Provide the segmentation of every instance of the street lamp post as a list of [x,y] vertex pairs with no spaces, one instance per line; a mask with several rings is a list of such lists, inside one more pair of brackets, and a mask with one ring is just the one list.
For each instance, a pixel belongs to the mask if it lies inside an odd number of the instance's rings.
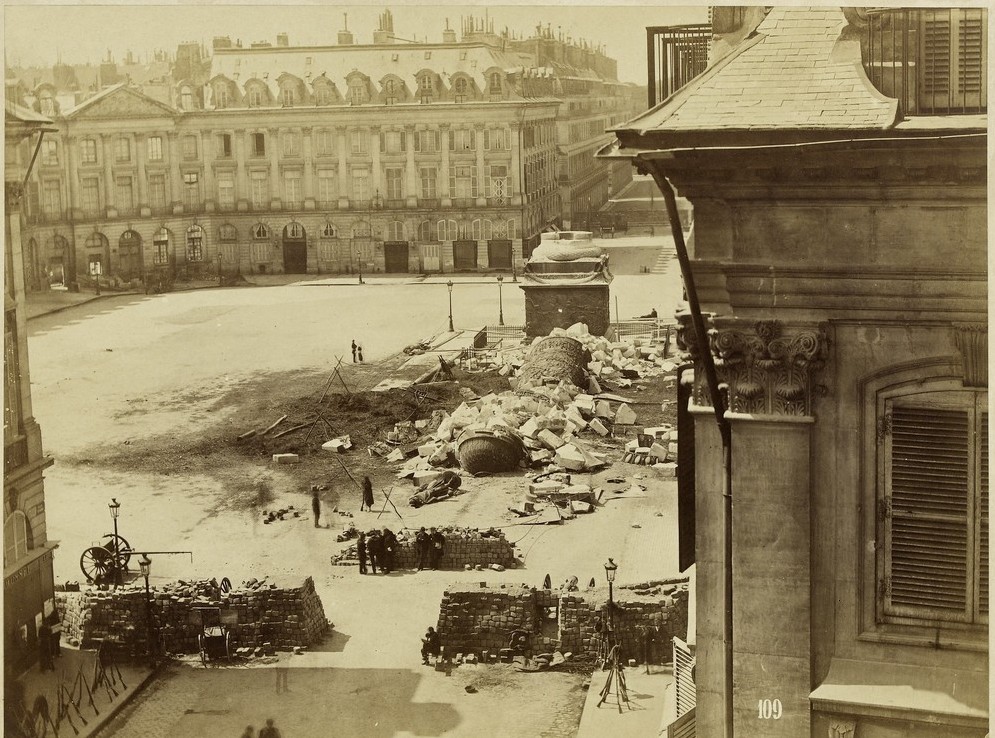
[[449,296],[449,305],[448,326],[449,332],[454,332],[453,314],[452,307],[452,297],[453,283],[451,280],[447,280],[447,285]]
[[121,505],[114,497],[108,505],[113,520],[114,532],[114,536],[113,540],[114,546],[114,583],[118,585],[122,584],[120,568],[120,558],[118,528],[118,519]]
[[358,273],[358,284],[364,284],[362,273],[362,269],[361,250],[357,249],[356,254]]
[[148,648],[150,667],[154,669],[156,664],[156,642],[152,616],[152,608],[149,581],[152,560],[144,553],[139,560],[139,564],[141,573],[144,578],[145,590]]
[[613,616],[614,605],[613,596],[613,583],[615,579],[616,572],[618,567],[614,562],[612,558],[609,558],[607,563],[604,565],[606,576],[609,586],[608,618],[607,620],[610,633],[614,631]]
[[498,275],[497,279],[499,286],[499,325],[502,326],[504,325],[503,311],[503,298],[502,291],[504,278],[503,275]]

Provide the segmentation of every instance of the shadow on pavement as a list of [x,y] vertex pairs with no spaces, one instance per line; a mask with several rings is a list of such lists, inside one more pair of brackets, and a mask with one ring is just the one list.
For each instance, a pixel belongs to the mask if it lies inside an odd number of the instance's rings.
[[303,736],[348,736],[352,738],[389,738],[399,733],[427,736],[440,735],[455,728],[461,719],[450,704],[412,701],[422,676],[408,669],[273,668],[223,669],[211,672],[197,672],[187,677],[199,680],[198,697],[182,711],[176,711],[164,736],[236,736],[248,725],[262,727],[269,718],[284,736],[299,738]]
[[307,652],[330,653],[338,653],[343,652],[351,636],[338,631],[332,630],[330,636],[328,636],[320,643],[309,646]]

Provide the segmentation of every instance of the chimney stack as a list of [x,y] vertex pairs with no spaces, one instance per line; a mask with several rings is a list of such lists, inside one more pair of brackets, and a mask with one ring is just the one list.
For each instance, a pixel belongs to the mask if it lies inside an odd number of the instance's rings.
[[289,36],[287,32],[282,32],[277,34],[276,41],[276,45],[279,47],[289,47]]
[[394,32],[392,15],[389,9],[379,16],[379,23],[378,28],[374,33],[373,40],[375,44],[389,44],[394,42]]
[[344,12],[344,26],[343,30],[339,31],[337,35],[337,43],[340,45],[354,45],[354,38],[352,33],[348,29],[347,20],[348,22],[348,14]]
[[455,29],[451,29],[449,24],[449,20],[447,16],[446,21],[446,26],[443,32],[443,43],[457,43],[457,35]]

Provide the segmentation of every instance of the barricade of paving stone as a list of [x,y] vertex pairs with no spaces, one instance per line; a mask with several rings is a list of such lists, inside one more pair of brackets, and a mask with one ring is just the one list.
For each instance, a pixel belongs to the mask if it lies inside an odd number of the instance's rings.
[[[296,646],[308,646],[320,640],[328,626],[321,601],[309,576],[300,586],[284,588],[272,582],[252,580],[223,594],[212,581],[179,582],[152,589],[154,608],[161,638],[167,651],[173,653],[196,653],[199,649],[198,636],[204,631],[198,607],[219,607],[223,624],[228,626],[234,646],[288,650]],[[123,655],[146,652],[149,632],[144,587],[85,588],[78,592],[56,592],[56,598],[63,622],[64,636],[69,643],[85,648],[95,647],[102,639],[110,640]]]
[[[608,595],[607,589],[599,588],[571,592],[538,589],[524,585],[502,585],[494,588],[479,583],[474,585],[461,584],[448,587],[441,603],[438,630],[447,654],[495,652],[509,646],[512,632],[523,631],[529,634],[529,650],[534,654],[557,651],[596,657],[599,644],[596,628],[597,619],[605,617]],[[616,590],[613,620],[616,634],[624,657],[652,663],[669,662],[671,639],[675,636],[686,638],[688,597],[686,578],[624,586]]]
[[[508,541],[504,533],[493,529],[483,531],[470,528],[439,528],[445,538],[445,542],[440,563],[440,569],[463,569],[468,565],[472,567],[497,565],[507,568],[513,568],[516,564],[514,544]],[[404,536],[398,535],[398,545],[395,549],[394,568],[399,569],[415,569],[418,565],[418,557],[413,532],[407,532]],[[334,565],[359,565],[355,542],[331,558]]]

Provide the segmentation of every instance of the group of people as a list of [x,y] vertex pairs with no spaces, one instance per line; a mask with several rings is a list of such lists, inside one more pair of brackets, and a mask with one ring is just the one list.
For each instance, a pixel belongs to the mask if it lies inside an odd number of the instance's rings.
[[[385,574],[389,574],[394,567],[394,556],[398,543],[396,535],[388,528],[384,527],[380,533],[375,528],[365,533],[359,532],[357,544],[357,551],[359,560],[360,574],[377,573],[377,566]],[[367,567],[369,562],[369,572]]]
[[[395,555],[398,544],[397,536],[389,528],[385,527],[380,531],[373,529],[358,534],[357,547],[360,574],[378,574],[378,566],[382,573],[388,574],[395,568]],[[419,571],[428,568],[437,570],[444,552],[445,536],[434,527],[427,530],[423,527],[415,534],[415,547],[417,558],[417,567]]]
[[351,347],[352,357],[353,363],[364,363],[363,351],[363,347],[359,344],[353,339],[351,343]]
[[281,732],[274,726],[274,720],[271,718],[266,720],[266,726],[260,729],[257,736],[253,726],[247,726],[241,737],[242,738],[281,738]]
[[39,656],[39,665],[42,672],[55,669],[54,658],[61,655],[61,635],[62,629],[61,618],[56,610],[43,620],[37,632],[37,644]]

